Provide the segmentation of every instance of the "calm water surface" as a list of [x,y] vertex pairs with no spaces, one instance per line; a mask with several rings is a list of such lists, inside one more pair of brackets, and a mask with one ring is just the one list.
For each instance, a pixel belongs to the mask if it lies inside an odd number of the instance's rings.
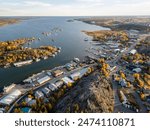
[[[89,43],[84,41],[84,38],[88,37],[82,32],[80,31],[85,30],[100,30],[107,29],[102,27],[91,25],[78,21],[71,22],[67,22],[68,19],[71,19],[71,17],[37,17],[39,18],[34,18],[22,21],[22,22],[16,24],[0,27],[0,41],[13,40],[18,38],[31,37],[41,38],[41,41],[36,41],[29,45],[31,47],[38,47],[42,45],[52,45],[63,48],[62,49],[62,51],[54,58],[48,58],[50,59],[40,61],[40,62],[18,68],[12,67],[13,68],[8,68],[6,69],[0,68],[0,92],[3,88],[3,87],[8,85],[12,83],[16,83],[21,81],[28,77],[34,73],[37,73],[43,70],[52,68],[66,63],[73,59],[74,57],[78,57],[82,59],[83,57],[87,55],[85,51],[85,49],[89,47],[90,45]],[[58,27],[62,29],[64,31],[60,32],[59,31],[56,35],[46,36],[42,35],[42,32],[50,32],[54,27]],[[52,37],[55,41],[56,42],[51,41]]]

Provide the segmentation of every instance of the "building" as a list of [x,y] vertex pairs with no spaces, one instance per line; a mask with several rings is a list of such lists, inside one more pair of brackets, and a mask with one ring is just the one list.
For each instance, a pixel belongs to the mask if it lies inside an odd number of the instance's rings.
[[34,99],[32,100],[30,100],[27,104],[30,106],[36,105],[36,100]]
[[126,81],[124,80],[126,79],[121,79],[119,82],[119,83],[121,86],[122,87],[126,87],[127,85]]
[[136,68],[132,70],[133,72],[138,73],[142,71],[141,68]]
[[81,78],[88,72],[88,68],[83,68],[85,69],[81,69],[81,70],[70,75],[70,78],[75,81],[76,80],[79,78]]
[[88,68],[83,68],[83,69],[79,71],[80,75],[80,78],[84,76],[88,71]]
[[14,63],[14,66],[17,67],[21,67],[21,66],[30,64],[34,61],[32,60],[29,60],[25,61]]
[[50,76],[52,75],[51,72],[47,71],[47,75]]
[[42,84],[50,80],[51,78],[48,76],[46,76],[37,80],[38,84]]
[[62,77],[62,81],[65,82],[63,83],[67,85],[70,84],[74,83],[74,81],[67,77],[64,77],[63,79]]
[[35,93],[35,97],[38,98],[44,98],[44,94],[40,91],[36,91]]
[[46,87],[45,87],[40,90],[47,96],[50,94],[50,90]]
[[31,98],[27,98],[29,97],[25,98],[25,102],[27,103],[31,101],[33,99]]
[[48,87],[51,91],[53,91],[57,90],[57,86],[55,84],[51,83],[50,84],[49,82]]
[[128,103],[128,101],[126,97],[122,91],[120,91],[120,94],[123,100],[122,104],[123,103],[124,104]]
[[134,49],[133,49],[128,53],[134,55],[137,51]]
[[15,89],[16,84],[11,84],[10,86],[4,87],[4,90],[3,88],[4,93],[9,93],[14,87]]
[[61,70],[55,70],[53,73],[54,76],[57,77],[63,74],[64,72]]
[[11,105],[20,95],[21,97],[21,93],[22,94],[20,90],[17,89],[13,91],[7,95],[1,98],[0,103],[0,104],[5,105]]
[[80,78],[82,78],[80,76],[80,72],[76,72],[72,74],[71,73],[70,78],[75,81]]
[[64,85],[63,81],[59,80],[57,81],[56,81],[54,85],[58,88],[62,87],[63,83]]
[[70,62],[72,63],[67,63],[65,67],[66,69],[70,71],[74,69],[75,68],[77,64],[74,62]]

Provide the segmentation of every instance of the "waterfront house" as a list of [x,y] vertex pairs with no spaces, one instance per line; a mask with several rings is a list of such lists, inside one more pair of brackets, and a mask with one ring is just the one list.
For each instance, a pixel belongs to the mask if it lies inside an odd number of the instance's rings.
[[40,85],[50,80],[51,78],[49,76],[45,76],[37,80],[38,84],[40,84]]
[[64,72],[63,71],[58,69],[58,70],[53,71],[54,78],[55,77],[57,77],[63,74]]

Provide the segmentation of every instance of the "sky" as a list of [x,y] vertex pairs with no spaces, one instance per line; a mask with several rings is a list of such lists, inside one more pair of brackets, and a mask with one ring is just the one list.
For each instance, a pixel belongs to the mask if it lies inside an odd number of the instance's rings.
[[150,15],[150,0],[0,0],[0,16],[109,16],[134,15]]

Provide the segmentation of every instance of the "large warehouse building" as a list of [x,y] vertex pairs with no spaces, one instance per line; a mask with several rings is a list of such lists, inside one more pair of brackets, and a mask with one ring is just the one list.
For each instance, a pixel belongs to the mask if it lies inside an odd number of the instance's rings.
[[5,105],[11,105],[11,103],[12,103],[22,94],[20,90],[17,89],[13,91],[12,92],[5,96],[0,100],[0,104]]

